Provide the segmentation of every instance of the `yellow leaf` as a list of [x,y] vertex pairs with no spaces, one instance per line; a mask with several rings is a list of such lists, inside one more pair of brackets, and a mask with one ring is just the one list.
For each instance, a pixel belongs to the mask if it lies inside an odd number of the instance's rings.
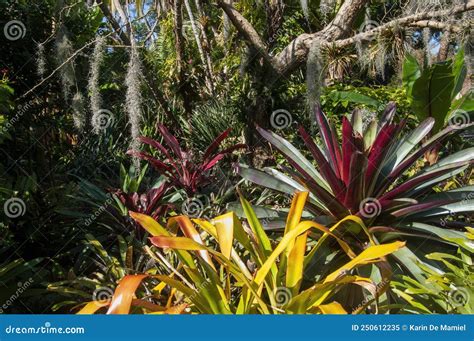
[[160,282],[159,284],[155,286],[152,290],[154,292],[159,292],[157,293],[161,294],[161,291],[165,288],[167,284],[164,282]]
[[107,314],[129,314],[130,309],[135,292],[140,284],[148,275],[126,275],[120,282],[116,289],[112,298]]
[[[197,243],[203,245],[203,242],[198,231],[197,231],[189,218],[185,216],[178,216],[170,219],[169,222],[172,224],[177,223],[183,232],[185,236],[193,240]],[[204,250],[197,251],[205,261],[215,270],[216,270],[208,252]]]
[[262,284],[265,277],[268,273],[270,269],[277,259],[280,254],[287,248],[290,243],[294,241],[296,237],[313,227],[312,222],[301,222],[293,229],[283,236],[280,242],[264,263],[257,273],[254,282],[259,286]]
[[89,302],[79,311],[75,314],[81,315],[85,314],[83,315],[93,314],[98,310],[109,305],[110,302],[106,301],[92,301],[90,302]]
[[299,288],[302,280],[303,274],[304,256],[306,248],[307,236],[308,232],[306,232],[301,235],[297,237],[288,257],[287,265],[286,286],[295,293],[299,292]]
[[170,248],[174,249],[183,250],[197,251],[206,250],[205,246],[202,245],[189,238],[185,237],[174,237],[159,236],[150,238],[151,242],[156,246],[162,248]]
[[308,196],[308,192],[296,192],[292,201],[291,207],[287,217],[287,220],[285,230],[285,234],[287,233],[296,227],[300,221],[306,201]]
[[181,304],[178,304],[180,305],[170,307],[163,311],[151,313],[154,314],[167,314],[174,315],[181,314],[185,313],[185,309],[189,306],[185,303]]
[[221,253],[229,260],[231,255],[232,249],[234,229],[234,216],[233,212],[230,212],[213,219],[215,227],[216,227],[218,240],[221,251]]
[[[304,254],[306,249],[307,233],[304,233],[296,238],[294,243],[289,243],[286,254],[287,258],[286,285],[294,294],[298,292],[301,282],[303,274],[303,268]],[[308,195],[308,192],[297,192],[294,197],[292,203],[287,219],[287,223],[285,229],[285,234],[291,231],[299,224]]]
[[318,307],[320,310],[322,314],[347,314],[347,311],[343,308],[341,304],[337,302],[331,302],[331,303],[323,305],[321,305]]
[[170,235],[166,229],[157,222],[151,217],[140,213],[129,211],[129,215],[147,231],[150,235],[155,236],[168,236]]
[[404,247],[406,243],[399,241],[398,241],[388,244],[377,245],[371,246],[358,255],[353,259],[326,277],[324,283],[330,282],[335,280],[345,272],[350,270],[357,266],[366,264],[371,263]]

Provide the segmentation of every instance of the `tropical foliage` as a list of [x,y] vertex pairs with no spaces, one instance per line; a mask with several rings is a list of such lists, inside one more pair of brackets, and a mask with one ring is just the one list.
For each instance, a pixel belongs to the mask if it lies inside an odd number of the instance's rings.
[[359,0],[331,1],[123,0],[97,1],[9,0],[1,2],[0,126],[0,313],[301,314],[472,313],[473,181],[472,13],[473,2],[404,0],[394,2]]
[[[318,165],[318,169],[296,148],[284,138],[258,127],[260,134],[284,155],[293,169],[281,167],[288,175],[276,169],[267,169],[266,172],[245,167],[239,167],[239,173],[252,182],[286,193],[308,189],[311,193],[307,209],[316,217],[325,217],[330,221],[335,221],[351,214],[359,216],[369,227],[370,238],[382,241],[397,239],[411,240],[418,251],[444,243],[448,249],[454,240],[469,251],[474,251],[472,242],[462,233],[455,229],[459,224],[455,220],[441,221],[439,217],[449,213],[453,217],[473,211],[472,185],[449,191],[433,191],[432,186],[467,170],[474,160],[474,148],[469,148],[450,155],[427,167],[421,167],[408,177],[401,177],[412,168],[424,152],[441,144],[450,135],[471,125],[449,125],[438,133],[428,138],[435,122],[432,117],[422,121],[416,129],[400,137],[405,122],[393,123],[396,109],[394,104],[389,104],[379,121],[373,119],[364,131],[360,111],[354,111],[350,119],[344,116],[342,120],[342,146],[338,144],[336,132],[318,106],[315,111],[316,119],[321,135],[322,147],[318,146],[303,127],[299,128],[300,135],[311,155]],[[415,262],[416,256],[409,248],[394,255],[400,264],[420,280],[419,271]],[[419,238],[430,239],[422,249],[417,245]],[[363,245],[365,239],[356,235],[352,243]],[[359,230],[358,234],[363,236],[365,231]]]
[[[133,304],[146,311],[164,312],[172,310],[184,312],[186,307],[190,307],[189,312],[223,314],[274,313],[346,313],[344,307],[334,299],[335,293],[348,284],[357,284],[371,292],[376,292],[378,283],[357,274],[357,268],[383,261],[383,257],[403,247],[402,242],[370,246],[357,256],[346,242],[336,235],[339,226],[348,221],[352,221],[363,226],[363,222],[355,216],[349,216],[329,228],[310,221],[301,221],[301,215],[307,196],[306,192],[296,194],[289,212],[285,232],[279,242],[273,246],[247,201],[241,198],[250,230],[246,231],[235,215],[231,212],[209,221],[198,219],[192,221],[186,216],[173,217],[167,224],[167,229],[148,216],[132,212],[131,216],[149,232],[151,243],[160,249],[168,248],[174,250],[180,262],[169,276],[145,274],[126,276],[121,280],[111,300],[107,314],[128,313]],[[333,238],[347,255],[348,261],[328,275],[315,282],[304,280],[305,269],[309,263],[305,255],[316,256],[320,247],[329,238]],[[185,295],[174,302],[169,296],[167,306],[154,306],[151,302],[133,303],[133,295],[140,283],[148,278],[159,282],[152,285],[152,291],[162,291],[164,284]],[[87,304],[79,313],[89,312],[101,308],[101,303],[96,301]],[[321,235],[307,253],[307,241],[312,238],[312,231],[316,231]],[[167,232],[175,228],[185,236],[181,237]],[[240,257],[236,249],[239,245],[245,248]],[[388,284],[388,278],[383,276],[382,281]],[[194,225],[200,226],[200,233]],[[182,275],[177,269],[182,269]],[[200,237],[204,232],[205,238]]]

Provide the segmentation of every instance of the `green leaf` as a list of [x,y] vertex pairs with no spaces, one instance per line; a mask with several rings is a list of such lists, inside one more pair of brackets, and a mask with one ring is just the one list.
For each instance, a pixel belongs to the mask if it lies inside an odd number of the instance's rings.
[[464,49],[460,49],[454,58],[452,66],[453,70],[453,74],[455,79],[454,84],[454,88],[452,94],[452,98],[454,98],[461,90],[467,73],[467,69],[465,64],[464,61]]
[[421,231],[426,233],[435,235],[438,237],[447,241],[455,243],[460,246],[471,252],[474,252],[474,241],[470,241],[463,232],[453,230],[445,228],[441,228],[431,225],[420,223],[415,222],[410,224],[402,224],[396,225],[396,227],[404,230],[415,231]]
[[302,188],[296,187],[281,180],[271,175],[259,170],[253,169],[243,165],[239,165],[237,169],[237,173],[245,179],[259,185],[284,193],[292,195],[298,190],[305,190],[301,185],[298,186]]
[[455,78],[452,72],[452,67],[451,63],[446,62],[432,65],[430,68],[424,70],[419,78],[413,83],[412,92],[412,108],[421,121],[429,117],[434,117],[435,123],[433,133],[439,131],[443,126],[451,105],[453,91]]
[[421,70],[419,65],[415,57],[408,53],[407,52],[403,66],[402,77],[403,86],[406,90],[407,96],[411,96],[413,85],[415,81],[419,78],[421,74]]
[[331,91],[328,95],[333,101],[338,102],[349,102],[367,105],[375,108],[379,108],[382,103],[375,99],[365,95],[352,91]]

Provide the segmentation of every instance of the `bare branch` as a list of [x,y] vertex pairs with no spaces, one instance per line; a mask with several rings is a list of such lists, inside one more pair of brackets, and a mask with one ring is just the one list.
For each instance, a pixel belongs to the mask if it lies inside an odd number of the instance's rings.
[[[440,28],[447,24],[435,22],[431,19],[441,17],[450,16],[469,11],[474,9],[474,0],[470,0],[466,4],[460,5],[447,10],[442,10],[431,12],[425,12],[396,19],[368,31],[359,33],[349,38],[337,40],[337,37],[342,35],[348,28],[347,24],[338,24],[344,17],[348,22],[354,19],[354,13],[349,17],[342,13],[342,7],[335,19],[326,28],[319,32],[312,34],[302,34],[295,39],[283,50],[276,56],[277,64],[280,68],[278,71],[283,74],[289,72],[306,60],[310,46],[314,40],[321,39],[328,44],[333,44],[337,47],[345,47],[360,41],[369,41],[374,39],[381,31],[397,26],[416,26],[423,27],[423,25],[437,26]],[[357,2],[357,9],[361,4],[357,1],[348,1],[344,3],[352,4]],[[345,11],[349,11],[350,7],[346,7]],[[454,25],[452,30],[457,30]]]

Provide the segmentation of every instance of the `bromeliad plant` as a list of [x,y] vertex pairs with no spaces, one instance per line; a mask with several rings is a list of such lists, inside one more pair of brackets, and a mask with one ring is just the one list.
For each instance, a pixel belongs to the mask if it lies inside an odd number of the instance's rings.
[[[386,290],[391,271],[381,271],[383,284],[378,286],[371,278],[358,274],[365,264],[370,267],[384,262],[385,256],[404,247],[403,241],[380,245],[370,245],[357,255],[346,242],[338,236],[338,228],[350,221],[366,229],[359,217],[349,216],[328,228],[311,221],[300,221],[308,193],[302,192],[295,195],[288,217],[284,235],[277,244],[271,242],[248,202],[242,197],[241,201],[248,221],[248,227],[244,227],[232,211],[210,221],[179,216],[171,219],[166,228],[148,216],[137,213],[130,214],[151,236],[151,244],[160,249],[170,250],[181,262],[176,268],[169,265],[169,275],[140,274],[125,276],[116,289],[108,309],[108,314],[129,313],[132,305],[139,306],[144,313],[158,312],[162,313],[185,312],[187,307],[189,312],[212,314],[240,314],[257,313],[268,314],[291,313],[347,313],[341,304],[334,299],[334,295],[342,288],[349,284],[358,285],[377,297]],[[331,238],[346,255],[346,262],[315,282],[305,283],[303,275],[311,259]],[[155,290],[162,290],[165,285],[180,293],[180,299],[170,300],[166,307],[157,307],[154,301]],[[82,308],[81,313],[91,313],[99,309],[93,301]],[[135,293],[145,279],[147,291]],[[318,232],[318,238],[313,240],[313,230]]]
[[158,187],[150,189],[146,193],[140,194],[136,192],[131,193],[127,193],[119,189],[115,190],[113,193],[119,201],[127,210],[137,212],[151,216],[157,220],[165,216],[166,212],[172,207],[172,204],[164,202],[164,197],[169,187],[165,182]]
[[[455,313],[462,314],[474,314],[474,254],[469,252],[462,248],[459,248],[456,254],[450,254],[438,252],[426,255],[426,258],[441,264],[443,271],[439,271],[427,266],[422,266],[423,274],[426,279],[424,282],[418,282],[408,277],[403,276],[398,280],[391,283],[393,293],[403,299],[406,303],[401,306],[401,312],[405,313],[432,314],[451,314]],[[466,234],[470,240],[474,240],[474,229],[468,227]]]
[[163,269],[156,269],[153,261],[147,254],[142,252],[141,246],[136,244],[135,239],[131,236],[123,237],[118,234],[112,244],[105,244],[90,234],[86,234],[83,241],[82,252],[76,256],[74,266],[68,269],[61,267],[59,263],[54,264],[59,268],[55,271],[59,277],[57,282],[48,283],[47,289],[48,293],[53,293],[67,299],[58,302],[52,307],[52,311],[58,311],[62,312],[77,311],[78,307],[82,307],[84,301],[95,300],[95,309],[99,309],[108,305],[118,282],[127,275],[149,271],[150,268],[160,271]]
[[139,138],[141,142],[148,145],[166,157],[161,160],[145,152],[140,152],[132,150],[128,151],[128,153],[149,162],[161,174],[167,176],[170,184],[180,189],[184,189],[188,196],[193,196],[201,188],[210,183],[209,171],[222,159],[227,155],[238,149],[244,148],[245,144],[238,144],[230,147],[222,151],[218,152],[218,148],[231,131],[231,129],[222,132],[208,147],[199,161],[193,154],[191,150],[183,150],[175,136],[172,135],[165,126],[160,124],[158,129],[162,136],[166,147],[157,141],[143,136]]
[[[435,122],[433,118],[426,118],[416,129],[402,136],[405,121],[394,123],[395,105],[389,104],[380,121],[373,120],[364,131],[360,112],[355,111],[350,120],[344,116],[342,120],[342,145],[338,145],[338,135],[318,106],[314,112],[321,136],[322,145],[318,145],[302,126],[299,131],[309,152],[317,164],[317,168],[296,148],[284,138],[258,127],[259,133],[285,156],[292,168],[282,167],[285,173],[274,169],[257,170],[241,166],[238,170],[242,177],[252,182],[280,192],[291,194],[297,191],[309,190],[310,195],[306,210],[317,216],[324,216],[333,223],[351,214],[363,219],[374,239],[385,242],[391,240],[408,240],[408,247],[394,255],[403,269],[407,269],[421,281],[420,270],[415,261],[415,249],[422,252],[441,244],[450,249],[453,240],[460,241],[463,248],[473,251],[474,244],[455,228],[463,225],[463,221],[455,221],[454,217],[474,211],[473,185],[448,191],[434,191],[433,186],[464,171],[468,171],[474,159],[474,148],[463,150],[440,160],[433,165],[419,169],[411,176],[409,171],[426,151],[446,143],[447,137],[473,124],[450,125],[428,138]],[[364,243],[367,239],[355,238],[354,243]],[[441,219],[448,215],[450,219]]]

